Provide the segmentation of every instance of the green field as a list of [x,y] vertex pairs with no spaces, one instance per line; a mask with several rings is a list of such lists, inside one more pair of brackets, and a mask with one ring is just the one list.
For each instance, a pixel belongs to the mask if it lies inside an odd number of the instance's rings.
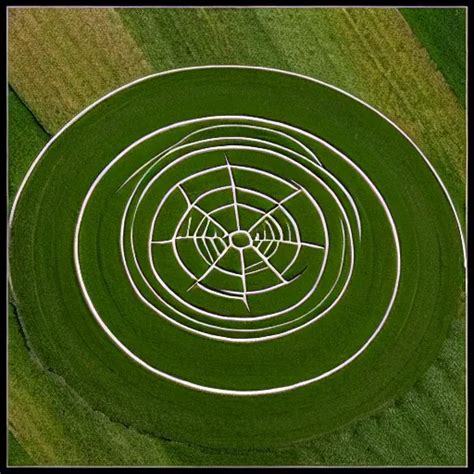
[[421,42],[427,49],[430,55],[437,65],[461,103],[465,104],[466,89],[465,82],[466,72],[465,67],[466,43],[459,40],[466,34],[466,15],[462,9],[424,9],[400,9],[401,12]]
[[[15,205],[10,246],[11,301],[10,342],[10,428],[23,449],[39,464],[156,464],[161,465],[256,464],[462,464],[464,448],[462,386],[463,326],[455,323],[438,362],[404,398],[399,398],[430,366],[448,332],[453,316],[463,317],[463,252],[452,204],[434,172],[410,142],[377,113],[336,90],[299,77],[255,69],[223,68],[190,70],[146,79],[100,103],[57,137],[36,166]],[[12,90],[10,94],[10,157],[19,156],[10,172],[12,190],[47,137]],[[211,10],[157,11],[121,10],[120,17],[153,65],[158,60],[146,24],[174,15],[182,21],[219,13]],[[458,162],[450,169],[441,147],[432,160],[459,211],[463,206],[461,186],[449,178],[462,170]],[[184,124],[157,134],[133,147],[97,181],[99,174],[128,145],[161,127],[186,120]],[[437,103],[445,103],[462,123],[462,111],[441,83]],[[186,246],[191,234],[216,240],[218,247]],[[295,231],[301,231],[303,246],[287,270],[282,270],[295,254],[291,250]],[[188,203],[217,188],[216,198],[200,201],[200,211]],[[324,264],[323,252],[329,256],[317,291],[313,292],[314,276]],[[272,214],[267,228],[255,224],[255,213]],[[268,309],[279,310],[278,326],[267,326]],[[218,277],[205,269],[220,262],[228,276]],[[236,24],[247,15],[269,15],[261,9],[234,14]],[[262,236],[279,229],[284,233],[259,247]],[[11,463],[25,464],[19,449],[12,447]],[[280,209],[271,207],[284,201],[297,225]],[[350,360],[375,331],[376,336],[357,358]],[[35,106],[48,115],[48,96]],[[254,279],[246,273],[250,264],[261,270]],[[97,322],[107,325],[116,344],[98,327]],[[296,21],[301,11],[289,10],[285,19]],[[29,88],[23,82],[21,97],[28,104]],[[100,439],[92,451],[84,450],[91,439]],[[330,314],[315,322],[316,309]],[[159,160],[152,158],[169,147],[169,153]],[[182,255],[188,272],[175,262]],[[394,9],[383,20],[400,17]],[[243,241],[232,233],[244,229]],[[377,415],[354,421],[378,409]],[[308,14],[330,15],[321,9]],[[70,430],[71,423],[79,426],[79,433]],[[312,441],[300,441],[330,431]],[[224,62],[214,50],[215,62]],[[265,340],[252,341],[256,333]],[[46,428],[36,433],[33,425]],[[416,429],[415,419],[425,431]]]

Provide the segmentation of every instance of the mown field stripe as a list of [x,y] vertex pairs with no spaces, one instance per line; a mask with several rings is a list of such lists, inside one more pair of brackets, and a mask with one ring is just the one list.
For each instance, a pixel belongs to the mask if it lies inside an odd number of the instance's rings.
[[[75,22],[67,9],[14,9],[10,11],[9,48],[29,52],[25,55],[11,55],[10,70],[10,83],[50,131],[54,131],[76,113],[105,92],[133,79],[156,70],[206,63],[259,64],[289,69],[311,75],[346,89],[379,108],[410,134],[429,157],[446,180],[459,209],[463,215],[465,160],[464,131],[464,114],[446,82],[416,39],[401,14],[395,9],[335,9],[293,10],[258,9],[252,10],[175,9],[152,10],[126,9],[117,11],[81,9]],[[153,66],[149,64],[119,19],[125,22]],[[97,43],[101,31],[113,46]],[[366,57],[377,58],[371,62]]]
[[[255,14],[264,37],[271,42],[274,55],[259,55],[257,51],[253,58],[259,64],[280,67],[286,64],[289,69],[311,75],[344,88],[373,104],[402,126],[423,149],[440,172],[457,205],[459,215],[464,221],[465,143],[465,117],[444,79],[436,70],[427,53],[420,45],[397,11],[339,10],[256,10],[244,15]],[[137,39],[156,68],[164,56],[172,68],[187,65],[189,60],[184,51],[173,57],[171,41],[163,34],[158,47],[151,33],[160,20],[160,15],[144,16],[135,11],[120,12],[137,36],[142,35],[143,42]],[[462,463],[464,448],[463,410],[464,404],[463,390],[458,387],[452,405],[444,405],[443,410],[456,420],[457,430],[455,446],[448,449],[438,446],[437,450],[447,462]],[[167,10],[166,16],[175,18],[173,24],[184,25],[193,37],[193,24],[198,25],[204,41],[217,41],[216,36],[199,22],[200,15],[196,12],[192,21],[190,11],[185,21],[178,11]],[[404,459],[413,463],[432,462],[438,456],[433,452],[422,457],[412,448],[423,444],[416,443],[401,450],[392,452],[385,458],[386,462],[400,463],[400,452],[404,452]],[[223,12],[210,9],[209,14],[223,31],[231,24],[244,16],[240,11],[234,10]],[[235,52],[245,48],[247,38],[252,38],[251,26],[245,27],[238,37],[232,36]],[[462,363],[463,331],[461,327],[458,333],[457,345],[452,342],[448,347],[459,349],[456,359]],[[413,413],[420,406],[424,406],[427,394],[419,394],[412,406]],[[339,458],[331,461],[338,463],[347,452],[339,451]],[[373,52],[373,64],[367,63],[367,55]],[[385,430],[393,436],[397,433],[385,424]],[[458,370],[455,379],[462,380],[463,372]],[[415,426],[423,425],[423,421],[415,417]],[[236,53],[234,62],[238,64],[242,57]],[[413,416],[408,416],[411,420],[403,425],[409,429]],[[404,433],[398,439],[393,446],[399,446]],[[440,363],[448,363],[452,358],[446,357]],[[376,439],[382,439],[380,429]],[[451,436],[444,429],[444,436]]]
[[8,17],[9,81],[12,87],[32,111],[47,131],[53,133],[89,104],[116,87],[152,72],[151,68],[133,39],[124,27],[117,13],[111,9],[53,9],[11,8]]
[[[352,464],[425,465],[445,464],[450,465],[463,465],[465,461],[465,412],[463,376],[464,372],[464,321],[458,319],[453,324],[448,337],[436,362],[406,395],[372,416],[349,425],[346,429],[322,436],[306,444],[305,459],[310,460],[315,447],[320,453],[325,453],[324,458],[328,464]],[[453,363],[450,375],[457,383],[451,388],[446,388],[446,382],[437,380],[438,368],[445,365],[447,360]],[[426,409],[427,405],[436,409]],[[437,430],[435,436],[432,430]]]
[[[316,49],[318,58],[301,64],[290,56],[288,60],[293,70],[299,70],[332,83],[358,96],[383,112],[411,136],[435,166],[454,198],[460,214],[464,215],[465,151],[465,114],[443,77],[435,68],[428,55],[415,38],[400,13],[394,9],[317,9],[307,14],[302,11],[295,12],[295,18],[303,22],[303,28],[297,29],[289,25],[282,30],[279,22],[271,22],[267,30],[276,43],[289,48],[289,44],[305,44]],[[326,47],[330,48],[329,55],[336,59],[329,68],[324,67],[324,51],[318,51],[312,35],[322,41],[326,40]],[[269,17],[268,11],[262,10],[259,15]],[[323,23],[330,32],[318,29]]]
[[431,58],[443,75],[462,105],[465,107],[466,83],[465,55],[466,51],[466,8],[401,8],[400,11],[423,46],[427,49]]
[[[223,465],[236,463],[247,464],[246,453],[228,453],[203,449],[140,433],[126,426],[112,421],[100,412],[95,411],[67,385],[66,381],[42,365],[27,341],[20,325],[21,311],[11,303],[8,309],[9,339],[9,428],[19,444],[24,445],[33,460],[32,464],[51,465],[205,465],[212,463]],[[20,99],[10,89],[9,98],[10,169],[17,166],[23,170],[27,169],[36,156],[38,150],[44,146],[49,138]],[[270,465],[274,462],[293,465],[297,461],[295,452],[269,450],[256,454],[263,464]],[[23,176],[19,173],[9,173],[9,182],[11,193],[18,188]],[[13,440],[9,462],[13,465],[23,464],[23,458],[19,458]],[[21,140],[21,136],[34,138]]]
[[[18,440],[28,448],[34,463],[41,465],[196,465],[230,465],[234,463],[245,464],[249,462],[247,453],[230,453],[196,447],[161,439],[135,430],[120,423],[112,421],[100,412],[95,411],[75,392],[71,389],[64,379],[43,366],[29,347],[20,329],[19,319],[15,317],[15,307],[9,304],[9,415],[10,430]],[[297,462],[295,450],[269,450],[253,453],[258,459],[257,463],[270,465],[275,462],[283,464],[292,464]],[[9,463],[14,464],[17,457],[11,457]]]
[[157,71],[187,66],[210,64],[226,64],[267,65],[287,69],[288,65],[261,24],[258,17],[258,9],[207,9],[203,8],[189,9],[128,9],[116,9],[149,60]]
[[[39,464],[46,465],[91,464],[103,462],[104,453],[108,458],[110,464],[117,463],[122,464],[134,455],[131,443],[132,439],[123,440],[123,433],[128,433],[128,428],[112,423],[101,413],[93,412],[68,386],[62,378],[44,369],[32,352],[27,349],[10,304],[9,321],[9,422],[11,430],[22,445],[27,447],[34,460]],[[154,445],[154,461],[158,464],[168,464],[168,457],[161,452],[158,440]],[[140,451],[135,444],[136,456],[140,458]]]

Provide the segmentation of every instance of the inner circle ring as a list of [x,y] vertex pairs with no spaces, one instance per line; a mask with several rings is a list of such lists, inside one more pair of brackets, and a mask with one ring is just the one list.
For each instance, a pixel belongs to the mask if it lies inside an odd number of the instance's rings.
[[[181,303],[193,310],[215,319],[241,321],[258,321],[273,318],[287,312],[291,311],[306,301],[312,295],[309,293],[297,303],[292,306],[281,311],[259,316],[247,317],[236,317],[219,315],[199,308],[190,304],[178,295],[173,292],[173,296]],[[164,168],[150,181],[145,189],[142,193],[142,197],[153,184],[166,170],[177,162],[187,159],[189,157],[213,150],[256,150],[252,147],[239,145],[225,145],[223,146],[213,147],[188,153],[175,160]],[[150,230],[149,239],[151,241],[154,227],[156,223],[156,219],[163,204],[171,193],[178,187],[180,183],[173,186],[165,195],[159,205],[155,213]],[[325,235],[326,242],[329,241],[327,226],[321,208],[307,191],[304,188],[303,191],[318,211],[322,219]],[[329,246],[327,246],[322,267],[314,284],[312,290],[314,290],[318,284],[326,266]],[[163,287],[168,287],[156,270],[152,265],[152,270],[155,277]],[[277,157],[287,160],[288,159],[285,155],[268,150],[268,154],[273,154]],[[294,163],[294,165],[300,167],[311,176],[315,176],[298,163]],[[319,178],[317,178],[318,182],[324,186],[332,193],[329,187]],[[149,260],[152,261],[151,248],[149,246]],[[342,206],[334,195],[336,201],[342,210]],[[193,177],[189,177],[182,180],[185,181]],[[195,276],[187,272],[191,277]],[[175,242],[173,244],[176,252]],[[182,268],[186,271],[184,264]],[[351,279],[349,274],[348,280]],[[263,336],[260,340],[264,340]],[[253,121],[256,118],[252,117]]]

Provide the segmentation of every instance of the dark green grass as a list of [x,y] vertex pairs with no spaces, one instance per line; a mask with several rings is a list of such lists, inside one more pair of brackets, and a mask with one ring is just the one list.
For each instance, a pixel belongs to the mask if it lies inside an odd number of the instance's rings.
[[[144,309],[131,290],[127,292],[121,283],[123,270],[114,263],[120,260],[117,238],[113,240],[127,193],[114,193],[124,176],[130,175],[148,157],[134,151],[132,158],[125,158],[104,181],[108,193],[97,191],[99,197],[90,203],[90,211],[86,212],[82,234],[83,268],[93,294],[110,323],[138,353],[146,354],[146,360],[154,362],[170,373],[185,373],[188,380],[204,380],[208,385],[222,387],[262,388],[293,383],[330,369],[335,359],[348,358],[369,336],[379,321],[394,284],[393,240],[381,207],[374,203],[361,178],[347,166],[339,165],[358,197],[366,233],[362,244],[357,247],[360,261],[354,280],[365,279],[353,294],[368,292],[372,295],[371,310],[367,311],[365,298],[353,297],[350,311],[333,311],[329,317],[296,335],[272,343],[245,345],[224,344],[220,342],[204,341],[170,326],[168,322],[157,324],[154,312]],[[342,242],[335,237],[340,229],[337,207],[304,171],[297,175],[293,168],[261,154],[232,150],[227,153],[231,162],[263,167],[265,161],[281,176],[292,177],[316,194],[318,202],[325,208],[331,235],[331,248],[336,249]],[[252,315],[288,306],[295,302],[302,280],[279,291],[255,299],[249,298]],[[185,299],[188,289],[194,281],[183,274],[173,257],[164,264],[161,260],[170,254],[170,246],[158,246],[157,267],[170,267],[162,271],[166,276],[165,281],[174,285]],[[246,316],[248,311],[241,302],[229,303],[222,299],[197,293],[195,303],[207,309],[217,308],[219,313]],[[156,190],[142,202],[137,220],[146,219],[143,214],[153,213],[167,188],[158,185]],[[294,197],[293,215],[303,230],[317,224],[301,210],[309,204]],[[185,208],[178,191],[178,202],[173,204],[174,214],[168,222],[163,217],[159,230],[165,238],[174,231],[172,225]],[[320,260],[309,252],[302,256],[300,265],[309,266],[308,274],[319,271]],[[333,258],[321,281],[328,289],[339,268],[339,261]],[[293,347],[290,357],[280,360],[278,370],[268,370],[264,377],[259,377],[262,367],[271,367],[287,347]],[[205,155],[206,167],[225,163],[222,153],[215,152]],[[316,150],[320,158],[332,169],[337,158],[322,147]],[[222,179],[207,177],[207,189],[228,184],[229,177],[225,173]],[[292,317],[302,316],[315,305],[314,299],[292,312]],[[136,229],[137,246],[142,239],[142,250],[147,247],[147,232]],[[365,324],[355,328],[353,314],[365,313]],[[216,273],[214,283],[218,289],[225,283],[225,277]],[[332,338],[337,341],[338,350],[327,348],[324,342]],[[146,258],[142,255],[142,269],[153,282],[153,277],[145,262]],[[192,163],[181,167],[180,177],[184,177]],[[100,240],[99,248],[100,261],[97,260],[95,247]],[[109,311],[110,299],[116,301],[113,311]],[[333,318],[338,320],[337,330],[331,322]],[[381,254],[377,258],[371,259],[372,252]],[[161,149],[160,140],[155,140],[157,149]],[[144,335],[140,327],[150,327]],[[179,358],[174,357],[175,350],[183,355]],[[229,224],[234,225],[233,212]],[[245,184],[236,177],[237,184]],[[285,317],[271,322],[281,322]],[[274,304],[271,298],[279,298]],[[258,327],[267,323],[257,323]],[[344,331],[346,326],[352,329]]]
[[[23,104],[15,93],[9,88],[8,95],[9,123],[8,132],[8,143],[9,147],[8,166],[8,174],[9,178],[8,191],[9,205],[11,205],[12,200],[19,186],[31,163],[46,142],[49,136],[38,124],[33,116]],[[29,153],[24,153],[26,148]]]
[[464,107],[466,91],[465,83],[466,77],[465,63],[466,47],[466,18],[467,10],[463,8],[401,8],[400,11],[422,44],[428,51],[432,59]]
[[[241,450],[213,450],[179,443],[142,433],[116,422],[91,408],[64,380],[46,367],[39,364],[23,339],[13,311],[9,311],[9,331],[10,353],[15,359],[10,358],[10,382],[14,387],[9,398],[23,416],[12,416],[17,433],[35,456],[35,464],[58,465],[174,465],[178,466],[241,465],[308,465],[462,465],[464,461],[464,375],[464,326],[463,317],[454,321],[449,335],[435,364],[406,395],[387,406],[381,411],[344,429],[301,443],[279,449]],[[15,445],[10,452],[9,464],[20,464]],[[37,432],[36,427],[44,427]]]

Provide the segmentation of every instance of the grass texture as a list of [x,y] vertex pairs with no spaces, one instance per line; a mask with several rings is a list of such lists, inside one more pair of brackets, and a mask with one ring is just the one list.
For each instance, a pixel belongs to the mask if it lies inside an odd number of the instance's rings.
[[427,50],[431,57],[461,103],[465,104],[466,88],[466,70],[465,66],[466,44],[466,18],[467,10],[463,8],[437,9],[423,8],[402,8],[400,11],[421,43]]
[[[8,196],[10,205],[16,193],[17,189],[33,160],[42,149],[49,137],[42,127],[40,127],[31,113],[24,105],[13,91],[9,88],[8,95],[9,123],[8,134],[9,151],[8,168],[9,183],[8,190]],[[25,149],[29,151],[26,154]]]
[[[10,366],[10,428],[29,454],[20,458],[16,455],[17,447],[9,458],[10,465],[29,464],[29,456],[40,465],[134,465],[174,466],[243,465],[434,465],[438,464],[461,465],[464,459],[464,431],[460,429],[464,422],[463,383],[464,367],[463,322],[461,318],[455,322],[435,364],[409,392],[376,414],[352,424],[347,428],[319,437],[314,440],[295,444],[286,448],[266,450],[218,450],[183,444],[141,433],[115,421],[94,410],[58,376],[41,365],[26,345],[10,305],[9,320],[10,354],[16,358]],[[33,427],[47,427],[47,434]]]
[[33,460],[17,441],[11,431],[8,431],[8,457],[10,465],[21,466],[31,466],[36,464]]

